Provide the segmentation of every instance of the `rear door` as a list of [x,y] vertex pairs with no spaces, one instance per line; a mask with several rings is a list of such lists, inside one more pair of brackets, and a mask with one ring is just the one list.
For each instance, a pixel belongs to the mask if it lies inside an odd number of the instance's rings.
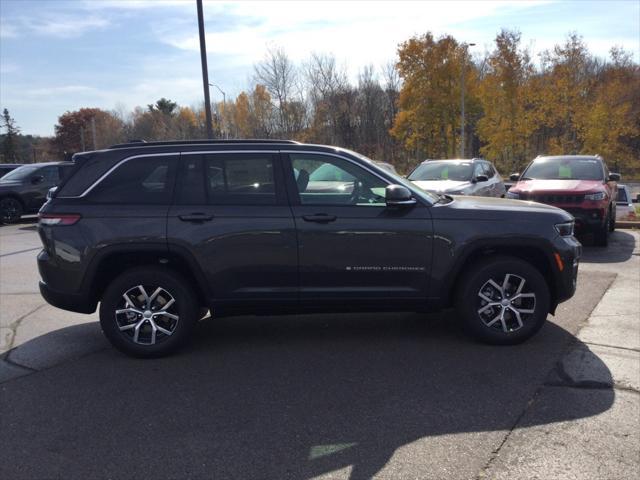
[[295,227],[284,189],[279,154],[273,151],[237,152],[219,152],[182,153],[174,203],[168,215],[168,236],[169,248],[189,256],[200,269],[209,287],[214,306],[229,309],[244,308],[255,309],[257,305],[283,307],[297,303],[297,247]]

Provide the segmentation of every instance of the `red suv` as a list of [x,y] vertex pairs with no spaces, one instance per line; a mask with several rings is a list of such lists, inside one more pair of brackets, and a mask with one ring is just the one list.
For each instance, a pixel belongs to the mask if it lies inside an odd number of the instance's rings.
[[608,242],[608,234],[615,229],[617,185],[621,175],[614,173],[610,173],[602,157],[581,155],[565,156],[539,156],[530,163],[522,174],[511,174],[511,181],[518,181],[507,193],[507,198],[526,200],[549,204],[564,209],[574,216],[577,233],[593,232],[597,246],[606,246]]

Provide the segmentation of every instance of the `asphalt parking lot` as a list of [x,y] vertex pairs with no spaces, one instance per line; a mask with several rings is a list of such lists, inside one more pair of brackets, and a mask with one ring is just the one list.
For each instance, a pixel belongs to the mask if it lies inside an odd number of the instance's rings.
[[179,354],[160,360],[134,360],[114,351],[102,337],[96,317],[72,314],[47,306],[38,294],[35,257],[40,246],[34,223],[0,227],[0,478],[111,478],[330,479],[613,478],[639,478],[640,464],[640,235],[629,230],[615,232],[607,249],[586,246],[575,297],[562,305],[539,334],[521,346],[494,347],[477,344],[460,334],[450,312],[431,316],[401,313],[207,319],[199,324],[195,341]]

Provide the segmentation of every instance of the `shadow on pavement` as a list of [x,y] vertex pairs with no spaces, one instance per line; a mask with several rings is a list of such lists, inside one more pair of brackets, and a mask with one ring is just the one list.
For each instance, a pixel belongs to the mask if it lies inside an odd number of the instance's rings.
[[580,242],[584,244],[583,255],[580,261],[587,263],[621,263],[626,261],[631,257],[635,247],[635,237],[630,233],[621,230],[617,230],[610,235],[608,247],[598,247],[594,245],[592,236],[579,237]]
[[[420,439],[458,433],[511,430],[568,345],[580,343],[572,334],[550,321],[530,342],[514,347],[492,347],[474,343],[460,333],[445,313],[441,318],[425,318],[417,314],[384,314],[282,317],[249,317],[201,321],[194,344],[174,357],[150,361],[135,360],[108,349],[75,362],[2,384],[0,431],[3,457],[0,474],[4,478],[183,478],[294,479],[308,478],[352,465],[351,479],[369,479],[383,468],[398,448]],[[535,424],[548,424],[596,415],[612,407],[614,390],[603,390],[606,394],[601,402],[564,405],[536,414]],[[436,450],[440,463],[474,454],[461,448],[454,453]],[[87,335],[86,325],[64,329],[70,340],[78,328],[81,337]],[[593,362],[604,365],[594,354]]]

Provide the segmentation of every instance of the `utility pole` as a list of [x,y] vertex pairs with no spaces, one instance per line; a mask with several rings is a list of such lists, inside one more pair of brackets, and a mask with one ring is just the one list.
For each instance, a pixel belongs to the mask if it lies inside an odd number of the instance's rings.
[[465,158],[465,122],[466,124],[465,115],[465,92],[466,88],[465,79],[466,61],[468,49],[469,46],[475,46],[475,43],[471,43],[467,44],[465,43],[462,45],[464,49],[463,54],[461,74],[461,139],[460,154],[460,158]]
[[203,10],[202,0],[196,0],[197,6],[200,46],[203,82],[205,107],[207,137],[213,140],[213,133],[211,107],[209,89],[208,72],[206,50],[206,44],[204,27]]
[[85,143],[84,128],[82,125],[80,128],[80,136],[82,151],[85,151]]
[[92,117],[91,120],[92,139],[93,143],[93,149],[94,151],[97,150],[96,143],[96,130],[95,117]]

